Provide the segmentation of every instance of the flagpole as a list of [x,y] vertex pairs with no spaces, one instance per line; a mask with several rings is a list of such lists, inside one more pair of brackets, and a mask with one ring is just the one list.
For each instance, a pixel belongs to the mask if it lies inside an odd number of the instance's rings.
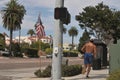
[[39,50],[43,48],[41,48],[43,46],[40,46],[40,41],[43,36],[45,36],[44,26],[42,24],[41,17],[40,19],[40,15],[39,13],[38,19],[35,25],[36,33],[38,38],[39,44],[38,42],[39,46],[38,48],[40,48],[38,50],[40,51],[38,51],[40,60],[40,71],[41,69],[41,58],[42,50]]
[[41,51],[40,40],[42,38],[39,38],[39,52],[38,50],[39,54],[40,64],[40,72],[41,70]]

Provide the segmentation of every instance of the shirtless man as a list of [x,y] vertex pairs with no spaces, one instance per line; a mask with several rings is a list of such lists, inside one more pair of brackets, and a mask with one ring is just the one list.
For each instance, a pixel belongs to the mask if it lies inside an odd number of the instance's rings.
[[91,40],[85,44],[81,49],[82,52],[83,50],[84,54],[84,68],[86,72],[86,78],[89,78],[89,74],[91,69],[91,65],[92,63],[93,57],[96,58],[96,47],[93,43],[93,39],[89,39]]

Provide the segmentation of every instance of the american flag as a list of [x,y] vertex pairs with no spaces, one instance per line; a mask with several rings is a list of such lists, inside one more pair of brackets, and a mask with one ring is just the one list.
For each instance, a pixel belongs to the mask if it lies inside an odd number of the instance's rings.
[[45,36],[44,26],[42,24],[41,19],[39,14],[38,19],[35,25],[36,32],[37,36],[39,39]]

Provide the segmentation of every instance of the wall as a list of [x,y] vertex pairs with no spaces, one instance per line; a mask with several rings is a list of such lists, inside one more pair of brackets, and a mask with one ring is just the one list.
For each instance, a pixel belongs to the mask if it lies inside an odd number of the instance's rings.
[[117,44],[111,44],[109,48],[110,58],[109,57],[110,61],[110,73],[115,70],[120,69],[120,39],[119,41],[118,39]]

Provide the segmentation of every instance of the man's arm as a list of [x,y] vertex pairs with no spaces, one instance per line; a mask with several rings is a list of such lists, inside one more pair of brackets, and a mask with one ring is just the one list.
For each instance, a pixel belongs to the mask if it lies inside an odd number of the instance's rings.
[[81,49],[82,52],[85,52],[85,49],[86,45],[84,45]]

